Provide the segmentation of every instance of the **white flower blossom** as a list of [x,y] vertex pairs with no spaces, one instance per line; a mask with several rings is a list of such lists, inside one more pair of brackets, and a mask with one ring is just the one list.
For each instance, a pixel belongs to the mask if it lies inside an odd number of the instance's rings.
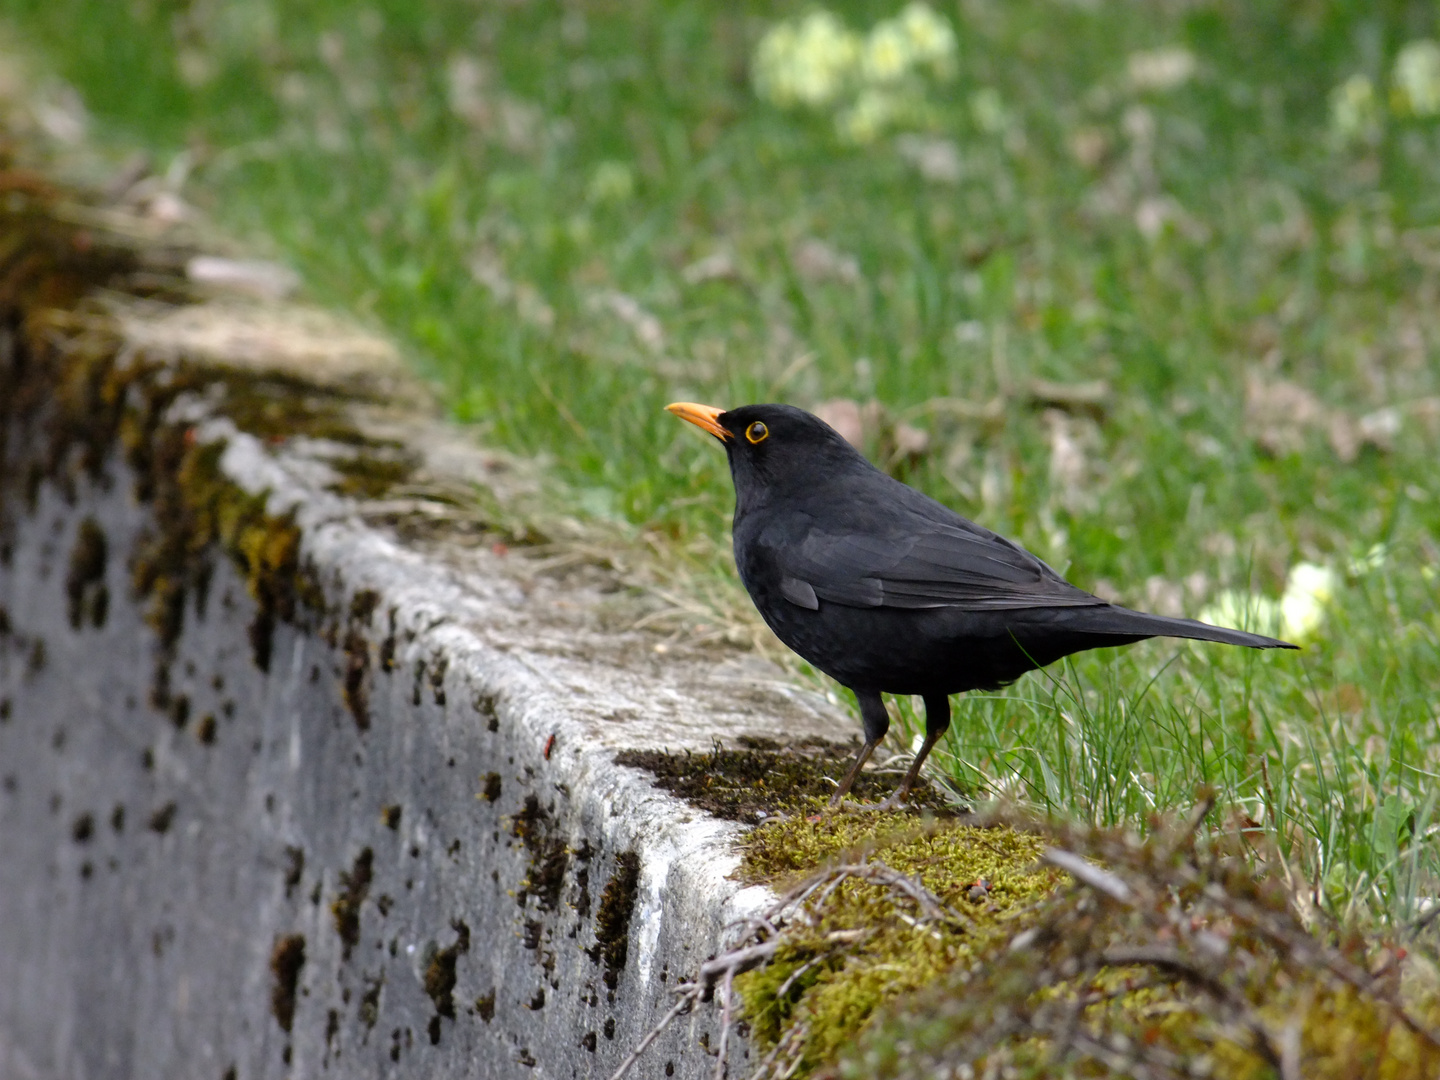
[[1131,86],[1139,92],[1161,92],[1175,89],[1190,80],[1197,70],[1197,61],[1193,53],[1182,47],[1166,47],[1153,50],[1133,53],[1127,59],[1127,70]]
[[1200,621],[1223,627],[1241,629],[1260,634],[1273,635],[1278,632],[1281,620],[1280,605],[1273,599],[1239,590],[1227,590],[1220,593],[1199,614]]
[[900,14],[898,21],[908,38],[912,54],[918,62],[929,64],[934,72],[941,77],[949,77],[954,74],[958,49],[956,35],[950,23],[926,4],[918,1],[909,4]]
[[861,63],[861,72],[867,82],[877,84],[895,83],[908,74],[916,58],[910,37],[899,19],[878,22],[866,37]]
[[753,59],[752,76],[758,96],[780,107],[835,108],[835,128],[842,139],[861,144],[870,143],[895,127],[924,125],[932,113],[926,98],[926,75],[948,79],[956,71],[957,37],[949,22],[924,3],[915,0],[894,17],[878,22],[863,36],[847,28],[837,16],[822,9],[801,18],[776,24],[761,38]]
[[1418,117],[1433,117],[1440,113],[1440,45],[1429,39],[1411,42],[1402,48],[1396,58],[1392,74],[1393,104],[1398,111],[1408,112]]
[[1279,601],[1244,591],[1228,590],[1221,593],[1199,614],[1200,621],[1282,638],[1302,644],[1315,638],[1323,625],[1327,610],[1333,603],[1336,584],[1336,574],[1330,567],[1301,561],[1290,569],[1284,594]]
[[1287,577],[1286,589],[1280,603],[1280,635],[1288,639],[1302,643],[1314,638],[1323,624],[1326,610],[1333,603],[1336,580],[1335,572],[1328,567],[1302,561],[1292,567]]
[[796,22],[782,22],[767,32],[757,47],[753,68],[753,75],[757,94],[781,107],[799,104],[814,107],[830,104],[842,95],[856,75],[861,53],[861,39],[832,13],[817,10]]
[[1380,116],[1378,99],[1372,82],[1365,75],[1355,74],[1334,88],[1330,95],[1330,122],[1332,133],[1340,143],[1347,143],[1370,139],[1378,133]]

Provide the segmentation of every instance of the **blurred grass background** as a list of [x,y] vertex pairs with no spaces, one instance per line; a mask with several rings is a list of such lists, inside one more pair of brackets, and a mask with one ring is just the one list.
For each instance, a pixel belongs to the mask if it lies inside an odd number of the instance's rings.
[[[318,299],[365,313],[406,344],[458,417],[510,448],[548,456],[582,510],[717,565],[732,503],[723,455],[662,410],[667,401],[834,403],[872,454],[905,480],[1033,549],[1082,586],[1150,610],[1196,614],[1228,589],[1276,598],[1299,561],[1330,567],[1337,582],[1301,658],[1160,643],[1080,659],[1001,694],[964,699],[942,755],[963,785],[1111,824],[1188,803],[1200,782],[1222,789],[1229,828],[1275,836],[1323,906],[1405,923],[1435,897],[1440,703],[1440,372],[1440,121],[1395,68],[1402,52],[1438,33],[1433,3],[967,0],[933,9],[955,33],[954,71],[913,80],[906,100],[866,129],[843,122],[850,98],[789,107],[756,93],[751,61],[766,32],[817,9],[803,4],[359,2],[336,0],[3,0],[10,30],[79,93],[92,136],[118,156],[143,147],[170,191],[297,268]],[[899,3],[831,5],[857,35],[900,12]]]

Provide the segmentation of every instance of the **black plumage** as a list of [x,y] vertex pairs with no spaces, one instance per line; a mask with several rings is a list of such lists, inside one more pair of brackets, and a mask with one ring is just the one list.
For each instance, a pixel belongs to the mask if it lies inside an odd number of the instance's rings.
[[680,402],[669,410],[717,436],[726,448],[737,499],[732,536],[739,575],[765,621],[788,647],[856,694],[862,713],[866,744],[831,802],[838,805],[889,724],[880,694],[921,694],[926,704],[926,738],[894,800],[904,800],[932,746],[950,725],[949,695],[975,689],[994,689],[1079,650],[1122,645],[1161,635],[1260,648],[1295,648],[1284,641],[1185,619],[1146,614],[1114,605],[1071,585],[1039,558],[875,468],[833,428],[801,409],[771,403],[726,410]]

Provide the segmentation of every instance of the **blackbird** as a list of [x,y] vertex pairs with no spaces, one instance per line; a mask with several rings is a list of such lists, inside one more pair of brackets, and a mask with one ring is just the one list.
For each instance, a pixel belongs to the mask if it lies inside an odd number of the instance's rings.
[[925,737],[901,785],[886,805],[904,802],[928,754],[950,724],[949,695],[972,690],[992,690],[1077,651],[1123,645],[1154,637],[1187,638],[1264,649],[1297,647],[1285,641],[1190,620],[1142,613],[1111,604],[1070,584],[1036,556],[877,469],[826,422],[800,409],[781,404],[755,404],[727,410],[682,401],[667,409],[720,439],[726,450],[736,495],[733,525],[734,555],[741,580],[766,623],[787,646],[857,695],[866,741],[829,804],[838,806],[890,724],[881,693],[921,695],[926,707]]

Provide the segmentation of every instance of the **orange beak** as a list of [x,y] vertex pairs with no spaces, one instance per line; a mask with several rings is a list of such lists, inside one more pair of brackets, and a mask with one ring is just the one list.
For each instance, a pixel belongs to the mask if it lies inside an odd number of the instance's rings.
[[666,406],[668,411],[710,433],[723,441],[733,439],[732,434],[719,424],[718,418],[725,410],[710,406],[685,402],[677,402]]

